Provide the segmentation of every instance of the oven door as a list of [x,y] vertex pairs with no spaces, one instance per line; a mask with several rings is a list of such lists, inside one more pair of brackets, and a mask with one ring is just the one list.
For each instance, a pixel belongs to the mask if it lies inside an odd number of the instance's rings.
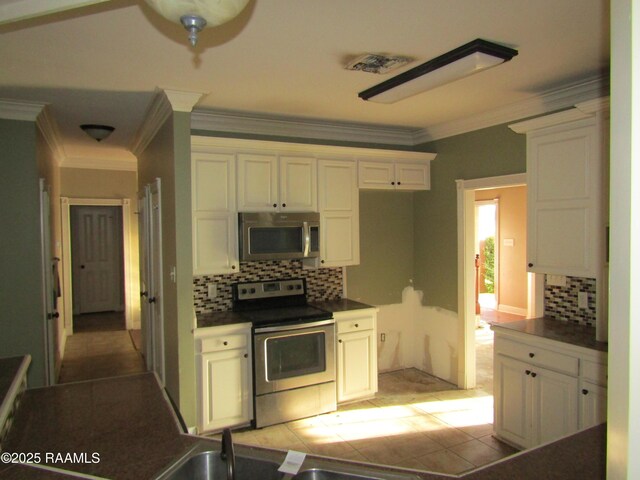
[[312,385],[335,381],[335,321],[332,319],[315,322],[294,325],[263,327],[254,328],[255,395],[260,395]]

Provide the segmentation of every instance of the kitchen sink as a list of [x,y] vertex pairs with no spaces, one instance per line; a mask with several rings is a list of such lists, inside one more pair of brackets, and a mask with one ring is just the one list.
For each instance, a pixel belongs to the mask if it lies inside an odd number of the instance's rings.
[[[197,453],[194,452],[183,457],[162,473],[156,480],[227,480],[227,462],[221,459],[220,451],[211,450]],[[279,480],[283,478],[283,474],[277,471],[280,464],[266,460],[248,457],[240,455],[235,455],[235,480],[251,480],[255,479],[274,480]]]
[[380,477],[374,477],[363,475],[333,471],[315,468],[303,471],[294,476],[292,480],[384,480]]

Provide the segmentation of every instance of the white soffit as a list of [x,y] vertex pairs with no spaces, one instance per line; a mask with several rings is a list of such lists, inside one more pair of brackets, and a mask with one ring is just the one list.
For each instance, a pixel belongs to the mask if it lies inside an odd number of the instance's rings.
[[53,13],[108,1],[109,0],[0,0],[0,25],[13,22],[41,16]]

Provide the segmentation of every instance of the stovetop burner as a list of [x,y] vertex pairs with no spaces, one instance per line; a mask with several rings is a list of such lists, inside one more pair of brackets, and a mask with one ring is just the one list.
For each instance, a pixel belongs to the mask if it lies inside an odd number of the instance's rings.
[[330,319],[334,317],[332,313],[307,304],[306,289],[306,279],[287,279],[240,283],[232,285],[233,303],[233,310],[239,312],[256,326],[291,324]]

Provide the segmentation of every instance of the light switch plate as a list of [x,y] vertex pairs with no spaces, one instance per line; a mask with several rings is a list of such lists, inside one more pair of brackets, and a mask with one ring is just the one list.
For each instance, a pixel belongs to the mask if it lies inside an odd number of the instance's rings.
[[582,309],[587,309],[588,307],[588,292],[578,292],[578,307]]
[[552,286],[566,287],[567,279],[566,281],[566,276],[562,275],[552,275],[548,274],[546,278],[547,282],[547,285]]
[[215,299],[217,295],[217,285],[214,283],[212,283],[207,285],[208,290],[207,291],[207,295],[209,299]]

